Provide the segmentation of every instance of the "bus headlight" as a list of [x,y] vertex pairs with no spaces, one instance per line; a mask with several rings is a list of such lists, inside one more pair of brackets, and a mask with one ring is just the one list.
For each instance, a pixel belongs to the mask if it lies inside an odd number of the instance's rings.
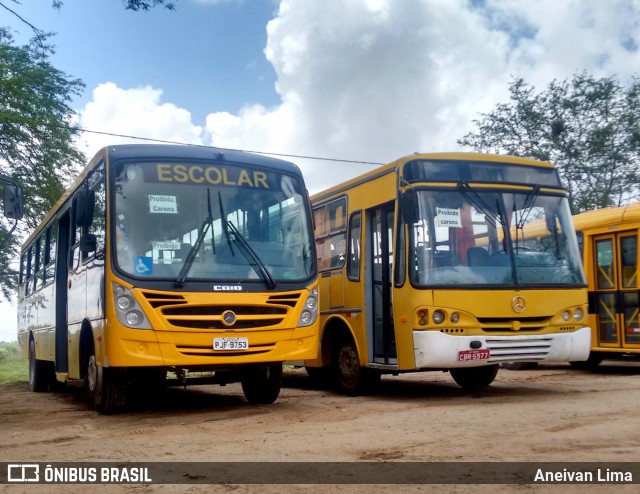
[[565,321],[569,321],[571,317],[571,314],[569,310],[566,310],[562,312],[562,319]]
[[311,325],[317,320],[318,312],[318,288],[314,287],[309,293],[305,302],[303,310],[299,318],[298,323],[298,327],[303,327]]
[[134,303],[134,302],[130,296],[126,295],[120,295],[116,300],[116,304],[117,306],[121,311],[125,311],[131,307]]
[[113,283],[113,291],[115,299],[115,304],[117,319],[124,326],[135,329],[152,329],[151,325],[143,311],[136,301],[130,291],[117,283]]
[[580,321],[584,317],[584,313],[582,308],[576,308],[574,311],[574,318],[576,321]]
[[459,314],[456,312],[455,312],[451,314],[450,319],[453,324],[454,324],[458,323],[459,319]]
[[436,324],[441,324],[445,319],[445,315],[443,311],[439,310],[435,310],[432,315],[433,322]]

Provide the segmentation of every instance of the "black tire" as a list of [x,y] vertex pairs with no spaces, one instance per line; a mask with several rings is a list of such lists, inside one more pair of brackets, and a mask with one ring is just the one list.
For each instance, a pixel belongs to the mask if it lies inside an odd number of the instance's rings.
[[577,368],[584,369],[588,369],[592,370],[596,368],[604,359],[604,355],[597,352],[590,352],[589,358],[585,361],[571,361],[569,364]]
[[360,366],[359,357],[356,346],[352,339],[348,338],[340,343],[335,354],[334,371],[338,390],[343,393],[350,396],[356,396],[370,393],[378,384],[381,376],[380,372]]
[[538,362],[508,362],[502,364],[502,367],[511,370],[529,370],[534,369],[538,367]]
[[261,404],[270,404],[276,401],[281,390],[283,369],[282,364],[275,364],[271,365],[262,365],[254,367],[246,371],[241,381],[242,387],[245,397],[250,403]]
[[451,376],[460,387],[467,390],[473,390],[489,386],[494,380],[498,372],[499,365],[497,364],[487,366],[464,368],[456,368],[450,369]]
[[32,392],[44,392],[48,390],[50,382],[50,362],[36,359],[35,354],[35,343],[33,339],[31,339],[29,345],[29,387]]
[[125,396],[126,386],[126,381],[124,377],[124,370],[115,368],[104,368],[98,365],[96,361],[95,352],[92,347],[87,363],[85,383],[88,398],[93,407],[102,414],[111,414],[119,412],[124,409],[126,402]]

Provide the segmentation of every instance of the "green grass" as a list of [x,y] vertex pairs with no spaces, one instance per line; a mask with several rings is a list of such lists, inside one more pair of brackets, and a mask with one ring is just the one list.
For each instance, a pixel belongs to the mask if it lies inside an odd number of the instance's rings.
[[22,356],[17,342],[8,343],[0,342],[0,384],[17,381],[28,381],[28,360],[23,358]]

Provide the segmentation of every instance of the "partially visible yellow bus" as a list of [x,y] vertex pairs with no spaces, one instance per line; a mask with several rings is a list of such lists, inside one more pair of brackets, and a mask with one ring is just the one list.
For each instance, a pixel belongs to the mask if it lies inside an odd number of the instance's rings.
[[587,361],[577,365],[597,366],[604,358],[614,358],[632,354],[640,355],[640,286],[638,280],[638,245],[640,237],[640,203],[634,203],[625,206],[600,209],[576,215],[573,219],[582,252],[589,293],[589,314],[591,326],[593,328],[591,353]]
[[294,164],[262,156],[203,147],[144,145],[107,146],[95,156],[26,241],[21,252],[18,304],[18,339],[23,353],[29,360],[30,388],[42,392],[70,380],[83,379],[96,408],[105,414],[121,410],[133,394],[163,385],[168,371],[184,384],[190,376],[206,376],[206,381],[223,384],[240,381],[249,402],[272,403],[279,395],[284,360],[315,358],[318,344],[318,276],[310,205],[302,175]]
[[[373,171],[312,196],[320,276],[321,350],[318,358],[304,362],[309,374],[334,375],[342,393],[358,394],[369,390],[383,373],[435,370],[449,371],[460,387],[473,389],[491,384],[501,362],[547,362],[580,361],[588,358],[592,335],[588,323],[586,282],[566,194],[555,167],[549,163],[513,157],[470,153],[446,153],[408,155]],[[524,226],[542,221],[552,241],[542,249],[530,249]]]

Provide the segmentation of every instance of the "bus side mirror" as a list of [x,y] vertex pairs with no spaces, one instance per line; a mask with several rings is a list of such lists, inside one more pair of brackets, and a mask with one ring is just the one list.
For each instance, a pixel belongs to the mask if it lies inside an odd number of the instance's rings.
[[23,191],[21,187],[13,184],[7,184],[4,186],[3,197],[3,207],[5,216],[10,219],[20,220],[23,216]]
[[96,251],[97,245],[97,240],[96,235],[92,234],[85,234],[80,237],[80,241],[79,245],[80,251],[84,254],[88,254]]
[[401,197],[401,201],[402,215],[404,223],[409,225],[413,224],[418,216],[418,200],[417,193],[414,189],[410,189],[403,193]]
[[95,204],[95,192],[85,187],[81,189],[76,197],[75,212],[76,226],[81,226],[88,227],[92,224]]

